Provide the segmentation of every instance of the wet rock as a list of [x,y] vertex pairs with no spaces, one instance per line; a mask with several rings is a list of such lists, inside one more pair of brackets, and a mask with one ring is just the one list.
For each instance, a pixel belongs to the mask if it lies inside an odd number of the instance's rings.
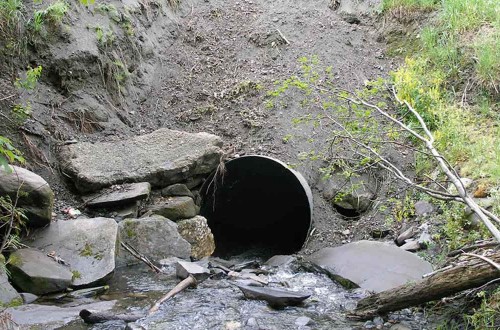
[[324,198],[332,203],[339,213],[347,217],[355,217],[367,211],[371,206],[373,201],[376,197],[378,186],[376,181],[368,175],[362,175],[358,177],[353,177],[346,179],[342,174],[335,174],[327,180],[324,180],[319,183],[319,187],[322,191]]
[[406,240],[406,243],[399,247],[401,248],[401,249],[412,252],[419,251],[421,248],[421,246],[417,240]]
[[396,324],[392,325],[389,329],[390,330],[411,330],[410,328],[401,324]]
[[132,202],[138,200],[148,199],[151,189],[151,185],[147,182],[142,182],[140,183],[117,185],[111,187],[94,194],[83,197],[85,204],[90,207],[99,208],[114,207]]
[[78,143],[62,147],[59,157],[62,171],[73,180],[77,189],[82,192],[89,192],[98,190],[105,187],[126,182],[149,182],[154,187],[162,187],[181,182],[190,177],[210,173],[219,163],[222,143],[220,138],[214,135],[206,133],[193,134],[184,132],[166,129],[161,129],[149,134],[115,142],[89,143]]
[[304,326],[311,325],[313,323],[311,319],[310,318],[305,316],[300,316],[302,317],[298,317],[295,321],[295,325],[300,326]]
[[104,218],[92,218],[90,219],[80,219],[65,221],[58,221],[48,228],[41,230],[34,236],[34,240],[31,245],[45,250],[46,253],[53,251],[70,265],[70,268],[74,275],[73,284],[76,286],[87,286],[98,285],[107,281],[112,274],[115,268],[115,252],[118,236],[118,225],[114,219]]
[[47,182],[43,178],[32,172],[16,166],[11,166],[12,172],[8,174],[4,167],[0,167],[0,196],[9,195],[14,202],[19,189],[19,195],[17,206],[23,208],[28,219],[27,226],[36,227],[43,227],[51,223],[54,201],[54,194]]
[[7,306],[12,306],[19,305],[23,303],[22,297],[12,286],[8,281],[8,277],[5,271],[4,264],[4,258],[0,253],[0,308]]
[[174,184],[162,189],[161,194],[164,197],[171,197],[175,196],[180,197],[184,196],[193,198],[193,201],[195,198],[193,194],[190,190],[189,190],[185,184]]
[[[120,240],[129,244],[146,256],[154,260],[161,260],[172,256],[187,259],[191,254],[191,245],[183,238],[179,235],[177,224],[168,219],[158,215],[154,215],[149,217],[136,219],[127,219],[119,223]],[[121,248],[119,258],[121,263],[136,260],[126,251]]]
[[13,283],[22,290],[27,292],[40,295],[64,290],[71,285],[73,275],[67,267],[59,264],[38,250],[32,249],[22,249],[16,251],[10,255],[8,265]]
[[418,216],[423,216],[428,215],[434,212],[434,206],[430,203],[426,201],[419,201],[414,204],[415,209],[415,215]]
[[360,241],[333,248],[325,248],[317,252],[306,259],[316,269],[325,272],[330,276],[346,287],[358,287],[375,292],[379,292],[393,288],[414,280],[420,279],[422,275],[431,272],[432,268],[431,264],[415,255],[405,251],[395,246],[385,244],[380,242],[366,241]]
[[102,312],[109,311],[113,308],[116,302],[114,301],[104,301],[71,307],[62,307],[46,305],[30,304],[6,309],[5,312],[10,314],[13,321],[19,325],[23,329],[42,329],[46,330],[57,329],[64,325],[76,320],[79,319],[79,310],[86,309]]
[[211,256],[215,249],[214,237],[205,218],[201,216],[197,216],[193,218],[177,222],[178,227],[178,231],[183,238],[191,244],[191,256],[196,259],[200,259]]
[[89,329],[92,330],[123,330],[127,329],[127,322],[126,322],[122,320],[111,320],[102,323],[96,324]]
[[133,323],[128,323],[126,328],[124,329],[127,330],[145,330],[145,328],[137,324]]
[[22,299],[24,304],[29,304],[35,302],[39,297],[36,295],[29,293],[20,293],[20,295]]
[[264,287],[263,288],[246,286],[242,285],[238,285],[238,287],[243,293],[247,299],[264,300],[268,302],[271,306],[280,308],[287,306],[294,306],[298,305],[311,296],[311,293],[301,292],[297,292],[274,288]]
[[210,271],[206,268],[199,265],[191,262],[179,261],[176,265],[176,276],[182,279],[189,277],[191,275],[195,277],[197,281],[202,281],[206,279],[210,276]]
[[267,260],[264,265],[270,267],[278,267],[290,264],[294,262],[295,260],[296,259],[292,256],[288,255],[276,255]]
[[193,199],[189,197],[170,197],[163,200],[157,204],[148,207],[148,211],[150,211],[154,214],[162,216],[174,221],[181,219],[187,219],[195,217],[198,213],[198,209],[195,204]]
[[416,227],[414,226],[410,226],[410,227],[400,233],[396,239],[396,244],[399,246],[403,245],[405,242],[407,240],[413,237],[417,234],[418,231]]

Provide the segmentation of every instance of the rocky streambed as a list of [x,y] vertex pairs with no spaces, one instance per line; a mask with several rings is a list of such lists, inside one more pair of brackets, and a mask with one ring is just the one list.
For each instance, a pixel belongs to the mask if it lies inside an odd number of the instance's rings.
[[[61,170],[82,194],[82,204],[72,208],[54,208],[54,196],[48,184],[35,174],[16,167],[9,173],[3,170],[0,181],[4,193],[15,196],[19,188],[29,196],[40,193],[36,199],[18,199],[18,207],[30,207],[33,214],[47,215],[28,223],[31,229],[25,241],[27,247],[10,252],[6,263],[10,282],[4,272],[1,285],[3,305],[25,304],[3,310],[3,322],[10,327],[54,329],[58,328],[131,329],[281,329],[292,326],[301,329],[390,328],[406,319],[399,314],[363,323],[349,321],[345,315],[355,307],[357,300],[371,292],[378,292],[404,284],[432,271],[431,264],[393,244],[370,241],[360,241],[333,248],[324,248],[309,256],[276,256],[267,261],[262,257],[273,253],[273,247],[260,244],[259,249],[248,248],[243,254],[227,255],[225,259],[212,257],[217,242],[205,217],[198,214],[204,198],[197,189],[210,172],[221,170],[221,139],[211,134],[194,134],[163,129],[150,134],[114,143],[79,143],[66,146],[61,153]],[[198,286],[184,291],[162,304],[158,312],[147,316],[147,311],[158,298],[176,285],[181,279],[198,272],[199,268],[203,277]],[[117,320],[87,326],[78,316],[83,309],[114,315],[137,313],[142,317],[132,324]],[[262,208],[262,217],[270,222],[269,228],[260,220],[261,231],[271,230],[275,215]],[[127,158],[108,150],[118,150],[127,147]],[[289,295],[302,297],[300,303],[290,303]],[[268,287],[259,293],[249,294],[253,287]],[[280,235],[280,228],[274,228],[276,237]],[[416,327],[413,321],[408,323],[410,329]],[[239,220],[236,216],[232,225],[236,226]],[[179,273],[179,268],[187,267],[184,273]],[[228,189],[222,183],[218,189]],[[250,195],[247,202],[253,203]]]

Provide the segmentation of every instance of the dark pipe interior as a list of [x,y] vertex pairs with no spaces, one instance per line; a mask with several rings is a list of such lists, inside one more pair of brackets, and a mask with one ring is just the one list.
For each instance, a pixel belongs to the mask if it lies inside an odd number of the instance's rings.
[[217,175],[215,181],[213,173],[203,185],[201,192],[202,199],[201,214],[206,218],[215,238],[216,246],[215,255],[226,257],[236,255],[256,249],[262,254],[270,255],[279,254],[290,254],[299,251],[307,236],[311,219],[311,208],[305,189],[294,173],[277,161],[262,156],[246,156],[228,162],[223,176]]

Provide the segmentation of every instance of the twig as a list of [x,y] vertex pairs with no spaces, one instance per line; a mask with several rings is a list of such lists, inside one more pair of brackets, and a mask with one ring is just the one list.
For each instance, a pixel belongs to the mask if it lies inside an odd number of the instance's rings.
[[148,258],[137,251],[136,249],[124,242],[120,242],[121,246],[123,247],[136,258],[141,261],[143,262],[149,267],[156,273],[163,273],[162,269],[161,269],[152,263]]
[[278,28],[276,28],[276,30],[285,43],[288,45],[290,44],[289,40],[286,38]]
[[0,101],[3,101],[11,98],[15,96],[16,96],[16,94],[12,94],[12,95],[7,96],[0,99]]
[[500,272],[500,264],[499,264],[492,260],[488,258],[487,257],[472,253],[463,253],[463,255],[474,257],[478,258],[486,262],[494,267]]
[[444,267],[429,273],[423,275],[422,278],[426,278],[432,276],[436,274],[450,269],[454,267],[454,265],[449,265],[445,267]]
[[454,257],[465,252],[472,251],[481,248],[492,247],[500,245],[500,243],[498,242],[485,242],[487,243],[476,244],[465,247],[464,248],[452,251],[446,256],[450,257]]

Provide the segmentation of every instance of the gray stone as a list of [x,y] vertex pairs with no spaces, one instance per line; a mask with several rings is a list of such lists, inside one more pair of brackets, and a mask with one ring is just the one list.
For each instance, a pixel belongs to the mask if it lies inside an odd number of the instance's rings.
[[268,259],[264,264],[265,266],[272,267],[278,267],[290,264],[294,262],[295,258],[293,256],[287,255],[276,255]]
[[311,296],[311,294],[306,292],[298,292],[275,288],[265,287],[257,287],[251,286],[237,285],[238,287],[243,293],[247,299],[264,300],[268,302],[271,306],[276,307],[294,306],[299,304]]
[[134,183],[130,184],[116,185],[94,194],[83,197],[84,202],[87,206],[96,208],[105,207],[113,207],[129,203],[138,200],[148,199],[151,190],[151,186],[149,182],[142,182],[140,183]]
[[322,180],[319,184],[319,188],[322,190],[324,198],[332,203],[334,207],[342,209],[348,212],[354,212],[358,214],[365,212],[370,208],[378,190],[378,184],[370,175],[362,175],[358,177],[353,177],[346,179],[342,174],[333,174],[332,177],[327,180]]
[[200,215],[193,218],[177,222],[178,227],[178,231],[183,238],[191,244],[191,256],[196,259],[200,259],[212,255],[215,249],[215,243],[213,235],[206,219]]
[[116,216],[121,218],[122,219],[133,218],[137,218],[138,216],[140,202],[136,200],[136,202],[127,206],[125,206],[116,210]]
[[12,172],[8,173],[4,167],[0,167],[0,196],[9,195],[14,202],[19,188],[21,185],[17,206],[23,208],[28,219],[27,225],[34,227],[42,227],[50,224],[52,217],[54,198],[54,194],[47,182],[43,178],[32,172],[16,166],[11,166]]
[[432,271],[431,264],[415,255],[399,248],[393,245],[388,245],[380,242],[366,241],[360,241],[333,248],[325,248],[317,252],[306,259],[314,268],[325,272],[345,286],[350,287],[360,287],[364,289],[376,292],[384,291],[404,284],[408,282],[420,279],[423,275]]
[[126,182],[149,182],[154,187],[165,187],[172,184],[181,182],[190,177],[209,173],[218,166],[222,152],[221,148],[222,142],[219,137],[206,133],[200,133],[194,134],[162,128],[149,134],[115,142],[89,143],[78,143],[62,147],[59,156],[62,171],[74,181],[76,188],[82,192],[96,191],[105,187]]
[[35,302],[39,297],[36,295],[29,293],[20,293],[20,295],[22,299],[24,304],[29,304]]
[[303,316],[299,317],[295,320],[295,325],[300,326],[306,326],[311,324],[312,322],[312,321],[309,317]]
[[426,201],[419,201],[414,204],[415,209],[415,215],[418,216],[423,216],[428,215],[434,212],[434,206],[430,203]]
[[73,274],[68,268],[56,262],[47,256],[46,254],[34,249],[22,249],[16,251],[10,255],[8,265],[13,283],[22,290],[27,292],[40,295],[64,290],[71,285]]
[[161,194],[163,197],[182,196],[190,197],[194,199],[194,197],[193,193],[189,190],[185,184],[174,184],[162,189]]
[[418,231],[416,227],[414,226],[410,226],[410,227],[400,233],[396,239],[396,244],[399,246],[403,245],[405,242],[407,240],[415,236]]
[[[177,224],[170,220],[161,216],[155,215],[149,217],[137,219],[127,219],[119,223],[120,240],[129,244],[139,251],[143,254],[154,260],[161,260],[172,256],[187,259],[191,254],[191,245],[178,233]],[[121,263],[136,260],[126,251],[121,248],[119,258]]]
[[421,245],[419,244],[418,240],[414,240],[413,239],[409,240],[406,240],[406,243],[399,247],[404,250],[413,252],[418,251],[421,249]]
[[418,239],[418,242],[421,248],[425,249],[426,248],[432,243],[432,238],[430,234],[426,231],[423,231]]
[[70,264],[70,268],[74,275],[73,284],[77,286],[85,286],[98,285],[107,281],[113,274],[115,267],[115,254],[118,235],[118,225],[114,219],[104,218],[93,218],[89,219],[80,219],[65,221],[58,221],[48,228],[36,233],[32,246],[43,249],[47,252],[55,251],[57,255]]
[[378,316],[373,319],[373,323],[377,326],[382,326],[384,323],[384,321],[382,317]]
[[195,277],[198,281],[202,281],[206,279],[210,276],[210,271],[206,268],[199,265],[195,263],[182,261],[178,261],[176,265],[176,276],[182,279],[189,277],[191,275]]
[[91,310],[94,312],[103,312],[110,311],[115,305],[116,301],[103,301],[71,307],[62,307],[47,305],[29,304],[6,309],[5,312],[10,314],[13,321],[23,329],[42,329],[46,330],[57,329],[73,321],[80,319],[79,312],[83,309]]
[[19,305],[23,303],[22,297],[12,286],[8,281],[8,277],[5,270],[4,259],[0,253],[0,308],[8,306]]
[[160,215],[174,221],[181,219],[187,219],[192,218],[196,216],[198,211],[193,199],[189,197],[171,197],[158,201],[157,201],[155,205],[148,207],[148,211],[150,211],[154,214]]

